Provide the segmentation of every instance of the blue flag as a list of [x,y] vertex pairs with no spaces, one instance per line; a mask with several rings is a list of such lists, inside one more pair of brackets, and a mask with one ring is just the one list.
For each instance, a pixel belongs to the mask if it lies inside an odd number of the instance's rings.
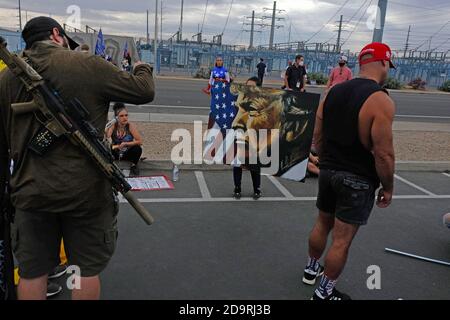
[[102,30],[100,29],[97,40],[95,50],[95,55],[105,56],[105,50],[106,48],[103,36]]
[[125,45],[123,56],[125,58],[127,58],[128,54],[128,42],[126,42]]

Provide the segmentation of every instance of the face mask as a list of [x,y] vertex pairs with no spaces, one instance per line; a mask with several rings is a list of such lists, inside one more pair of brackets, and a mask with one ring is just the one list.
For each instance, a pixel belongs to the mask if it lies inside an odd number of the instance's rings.
[[345,63],[339,63],[340,68],[341,67],[344,67],[345,65]]

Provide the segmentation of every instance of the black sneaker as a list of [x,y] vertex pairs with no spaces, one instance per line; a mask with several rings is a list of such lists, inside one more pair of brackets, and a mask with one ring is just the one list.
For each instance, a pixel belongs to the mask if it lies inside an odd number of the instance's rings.
[[62,287],[59,284],[49,281],[47,283],[47,292],[46,294],[47,298],[53,297],[54,296],[58,294],[62,291]]
[[139,176],[140,172],[139,167],[138,169],[137,165],[132,165],[130,168],[130,174],[133,176]]
[[241,199],[241,189],[237,187],[235,187],[233,195],[233,197],[237,200]]
[[48,275],[48,279],[53,279],[58,278],[62,276],[66,273],[67,269],[67,265],[63,264],[65,265],[59,265]]
[[260,199],[262,197],[262,193],[261,190],[258,190],[254,192],[253,199],[256,200]]
[[323,297],[319,294],[317,294],[317,291],[316,291],[311,299],[312,300],[351,300],[350,296],[344,293],[340,292],[335,288],[334,287],[332,294],[329,295],[325,297]]
[[324,267],[320,265],[319,264],[319,269],[318,271],[314,273],[314,272],[308,269],[305,269],[304,271],[304,275],[302,281],[304,283],[308,285],[313,285],[316,283],[316,279],[324,274]]

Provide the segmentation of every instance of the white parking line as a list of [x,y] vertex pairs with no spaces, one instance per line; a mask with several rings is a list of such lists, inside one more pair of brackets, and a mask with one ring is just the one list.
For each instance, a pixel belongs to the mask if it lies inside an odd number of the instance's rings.
[[444,175],[450,178],[450,174],[446,173],[441,173]]
[[396,115],[395,117],[412,118],[417,118],[434,119],[450,119],[450,116],[435,116],[417,115]]
[[440,164],[450,165],[450,161],[396,161],[396,164],[431,164],[435,165]]
[[203,172],[199,171],[195,171],[195,175],[201,192],[203,201],[204,200],[208,200],[211,199],[211,195],[210,193],[204,177]]
[[273,176],[267,176],[268,178],[273,184],[286,198],[291,199],[295,197]]
[[208,110],[211,108],[209,107],[204,107],[186,106],[167,105],[152,105],[147,104],[143,105],[136,105],[138,106],[132,105],[128,105],[126,106],[135,107],[156,108],[167,109],[175,109],[173,108],[180,109],[199,109]]
[[[263,197],[258,200],[248,197],[237,200],[233,198],[229,197],[219,197],[215,198],[209,197],[211,198],[155,198],[139,199],[140,202],[145,203],[195,203],[228,202],[232,202],[236,203],[243,202],[312,202],[316,201],[317,197],[294,197],[290,198],[284,197]],[[450,195],[437,195],[433,196],[427,195],[394,195],[394,200],[429,200],[450,199]],[[127,203],[127,201],[122,197],[120,203]]]
[[437,195],[415,184],[401,177],[396,174],[395,173],[395,178],[412,187],[430,196],[437,196]]

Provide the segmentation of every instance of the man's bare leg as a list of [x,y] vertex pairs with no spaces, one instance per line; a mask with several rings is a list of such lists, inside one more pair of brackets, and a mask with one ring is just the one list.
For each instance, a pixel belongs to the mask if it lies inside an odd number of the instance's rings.
[[319,286],[316,290],[313,299],[324,299],[333,295],[333,298],[341,300],[346,300],[351,298],[347,295],[334,290],[337,280],[345,266],[352,241],[358,230],[359,226],[345,223],[336,218],[335,220],[333,231],[333,240],[325,259],[324,273],[321,279]]
[[348,224],[343,222],[338,219],[335,219],[334,227],[333,232],[333,241],[325,259],[325,269],[324,274],[330,279],[335,280],[339,277],[343,270],[347,261],[348,253],[350,247],[353,239],[359,229],[359,225],[354,225]]
[[38,278],[31,279],[27,279],[21,278],[18,285],[18,300],[46,300],[48,274]]
[[320,259],[326,247],[328,236],[330,232],[333,228],[335,221],[335,219],[333,215],[320,211],[319,210],[319,215],[315,224],[311,232],[309,240],[309,254],[311,258]]
[[72,289],[72,300],[100,300],[100,293],[101,289],[99,276],[92,277],[80,277],[80,289]]

